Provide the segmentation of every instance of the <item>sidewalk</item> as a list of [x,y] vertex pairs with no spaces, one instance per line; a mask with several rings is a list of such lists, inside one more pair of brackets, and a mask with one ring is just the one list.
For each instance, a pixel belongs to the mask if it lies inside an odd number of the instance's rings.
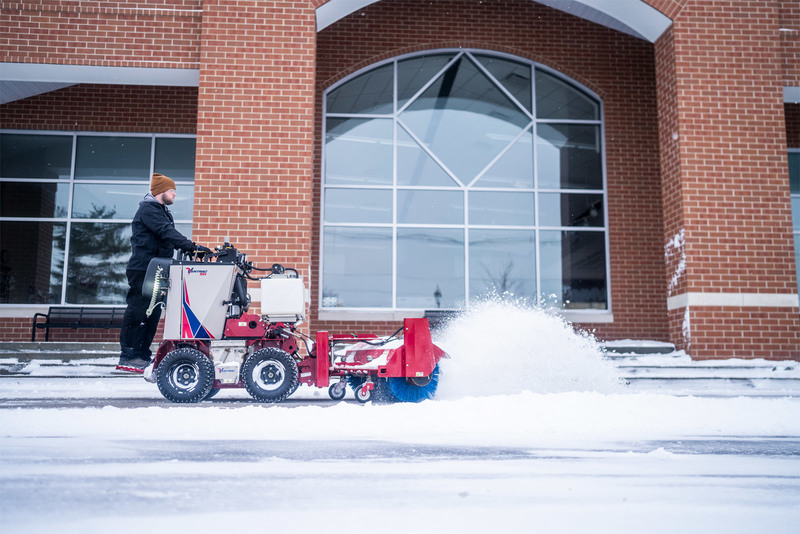
[[[606,344],[606,358],[614,364],[620,377],[626,381],[631,391],[659,393],[676,395],[725,396],[800,396],[800,362],[790,360],[780,361],[730,359],[697,361],[668,344],[636,341],[631,343],[617,342]],[[33,343],[0,343],[0,377],[57,378],[141,378],[136,375],[115,370],[119,347],[117,343],[86,343],[37,342]]]

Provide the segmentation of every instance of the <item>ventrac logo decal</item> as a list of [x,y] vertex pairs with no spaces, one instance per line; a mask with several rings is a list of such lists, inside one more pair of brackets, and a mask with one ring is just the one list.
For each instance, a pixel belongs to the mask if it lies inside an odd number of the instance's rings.
[[202,269],[190,268],[186,268],[187,272],[187,276],[189,274],[199,274],[200,276],[204,276],[209,272],[206,270]]

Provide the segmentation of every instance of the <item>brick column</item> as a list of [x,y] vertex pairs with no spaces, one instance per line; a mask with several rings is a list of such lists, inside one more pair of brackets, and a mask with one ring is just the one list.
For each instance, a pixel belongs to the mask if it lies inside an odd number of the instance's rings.
[[307,0],[205,0],[203,5],[198,113],[194,225],[194,240],[209,246],[219,244],[226,237],[259,266],[266,267],[276,263],[295,268],[309,280],[315,48],[316,31],[314,9]]
[[675,17],[673,27],[656,44],[667,282],[671,338],[695,358],[754,357],[800,359],[800,326],[794,256],[782,87],[780,37],[775,2],[732,0],[696,0],[686,3]]

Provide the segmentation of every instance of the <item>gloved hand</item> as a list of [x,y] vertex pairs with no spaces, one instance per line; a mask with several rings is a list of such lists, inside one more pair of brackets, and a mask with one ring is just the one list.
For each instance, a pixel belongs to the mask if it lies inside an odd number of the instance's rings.
[[197,244],[195,246],[195,251],[194,249],[195,254],[202,255],[212,254],[213,252],[212,250],[204,246]]

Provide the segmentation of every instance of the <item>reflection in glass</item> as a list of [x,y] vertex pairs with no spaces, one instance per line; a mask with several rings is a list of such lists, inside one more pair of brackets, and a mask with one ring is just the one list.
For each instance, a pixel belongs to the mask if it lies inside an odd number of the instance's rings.
[[353,79],[349,82],[330,92],[327,99],[327,113],[345,113],[382,114],[393,113],[393,65],[389,64],[372,70]]
[[397,308],[436,308],[453,309],[462,308],[465,303],[465,262],[464,231],[455,229],[408,228],[397,228]]
[[541,294],[545,302],[559,306],[565,309],[608,309],[605,262],[605,237],[603,232],[557,231],[540,231]]
[[72,148],[72,136],[58,135],[0,134],[0,178],[41,178],[48,179],[69,178],[71,170]]
[[[148,192],[148,185],[140,184],[87,183],[76,183],[74,187],[72,217],[86,219],[132,219],[136,212],[140,203]],[[193,197],[193,184],[180,184],[177,188],[177,193],[174,203],[168,208],[176,220],[188,220],[192,219]]]
[[0,217],[22,217],[63,218],[67,216],[67,211],[69,191],[69,182],[0,182]]
[[406,104],[408,100],[421,90],[423,86],[449,62],[456,54],[442,54],[430,56],[421,56],[399,61],[397,67],[398,71],[397,106],[399,110]]
[[322,307],[392,307],[392,230],[379,228],[329,227],[324,230],[324,259]]
[[793,232],[800,232],[800,197],[791,197],[791,204],[793,224]]
[[393,178],[393,142],[392,121],[387,119],[340,119],[328,118],[327,123],[325,154],[325,179],[327,185],[391,185]]
[[789,168],[790,186],[791,194],[800,194],[800,152],[789,152],[788,155]]
[[474,191],[469,194],[469,225],[534,226],[534,194],[518,192],[498,192]]
[[540,224],[544,226],[567,226],[571,227],[580,226],[602,227],[604,223],[603,198],[602,194],[580,194],[570,193],[566,194],[552,193],[541,193],[540,198]]
[[599,120],[599,106],[596,101],[581,91],[566,82],[540,70],[536,70],[536,112],[538,118],[543,119],[594,120]]
[[450,176],[402,127],[398,127],[397,134],[397,185],[410,186],[454,187],[458,185]]
[[79,136],[77,140],[75,171],[75,179],[107,179],[130,180],[150,180],[151,142],[151,137],[80,136]]
[[482,176],[475,184],[476,187],[486,188],[490,187],[501,188],[534,188],[533,159],[533,140],[532,129],[528,129]]
[[325,192],[325,222],[383,223],[392,223],[392,191],[388,189],[360,189],[350,188],[344,189],[328,188]]
[[72,304],[124,304],[128,285],[125,271],[130,252],[130,225],[126,223],[82,223],[76,222],[71,225],[70,236],[70,253],[67,271],[67,281],[66,302]]
[[471,229],[469,233],[469,273],[470,301],[473,302],[483,297],[494,295],[507,295],[525,299],[534,302],[536,294],[535,268],[535,232],[531,230],[503,230]]
[[155,141],[154,172],[160,173],[169,177],[176,181],[190,181],[194,180],[196,149],[196,140],[193,138],[169,138],[157,137]]
[[397,190],[397,222],[401,224],[464,224],[464,193],[460,191],[414,190]]
[[60,304],[63,272],[66,223],[38,222],[0,221],[0,303],[11,304]]
[[531,112],[532,93],[531,88],[531,66],[509,59],[485,55],[475,54],[476,59],[494,76],[505,89],[511,93],[513,97],[523,105],[527,111]]
[[566,189],[603,189],[599,127],[592,125],[575,125],[537,124],[536,158],[539,184],[539,188]]
[[462,57],[451,66],[429,87],[401,113],[400,119],[463,183],[469,182],[482,170],[530,123],[529,117],[501,91],[468,59]]

